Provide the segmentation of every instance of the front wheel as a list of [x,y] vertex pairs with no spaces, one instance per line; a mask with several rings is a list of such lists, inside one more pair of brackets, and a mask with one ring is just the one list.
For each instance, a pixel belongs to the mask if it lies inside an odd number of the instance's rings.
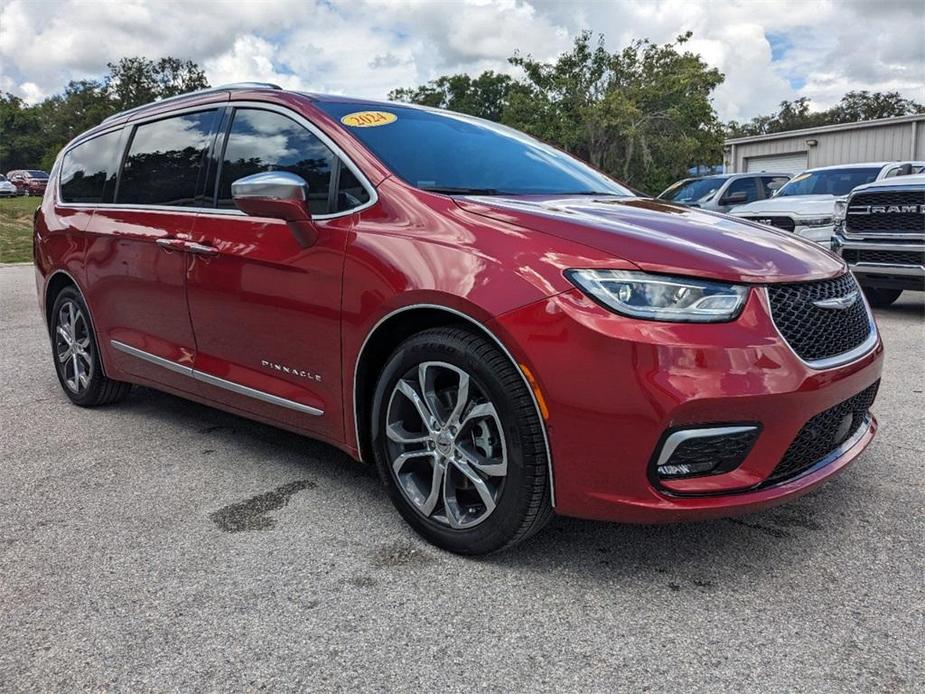
[[863,290],[870,305],[875,308],[881,308],[891,306],[900,296],[903,290],[897,289],[879,288],[869,287],[863,287]]
[[418,533],[437,546],[460,554],[484,554],[507,547],[539,531],[551,516],[548,461],[540,418],[522,377],[502,351],[482,337],[458,328],[440,328],[423,332],[403,342],[389,358],[375,390],[372,416],[374,452],[379,472],[399,512]]

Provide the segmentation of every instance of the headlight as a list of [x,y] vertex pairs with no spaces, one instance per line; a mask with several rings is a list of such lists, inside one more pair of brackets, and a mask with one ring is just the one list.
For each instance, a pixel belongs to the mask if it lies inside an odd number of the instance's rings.
[[618,270],[567,270],[566,277],[593,300],[616,313],[642,319],[676,322],[720,322],[733,320],[742,311],[749,289],[744,286],[692,279]]
[[833,217],[818,217],[816,218],[804,218],[795,220],[795,224],[799,226],[816,227],[827,226],[833,224]]
[[834,214],[834,220],[836,223],[843,222],[846,216],[847,204],[847,199],[839,199],[835,201]]

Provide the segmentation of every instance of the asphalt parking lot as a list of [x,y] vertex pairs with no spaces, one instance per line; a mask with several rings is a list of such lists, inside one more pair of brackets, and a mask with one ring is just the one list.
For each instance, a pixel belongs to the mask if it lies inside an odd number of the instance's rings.
[[279,690],[564,692],[569,691],[922,691],[925,686],[925,521],[925,393],[925,295],[910,294],[877,315],[889,354],[876,411],[881,433],[867,453],[840,477],[791,505],[744,518],[678,526],[638,527],[556,519],[538,537],[506,553],[479,560],[457,558],[423,543],[406,527],[366,469],[325,445],[141,387],[123,404],[91,411],[70,406],[55,378],[46,334],[37,311],[31,267],[0,267],[0,607],[0,691],[158,691]]

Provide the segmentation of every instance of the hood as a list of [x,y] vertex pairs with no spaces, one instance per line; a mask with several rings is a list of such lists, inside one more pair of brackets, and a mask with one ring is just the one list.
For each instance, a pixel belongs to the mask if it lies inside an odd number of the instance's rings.
[[470,212],[580,243],[634,264],[644,271],[682,275],[736,282],[762,283],[793,282],[832,277],[842,273],[845,267],[841,260],[816,244],[801,239],[789,233],[716,213],[642,198],[610,198],[518,196],[456,197],[457,204]]
[[788,196],[757,201],[748,204],[735,207],[730,213],[734,215],[742,213],[748,214],[761,213],[776,213],[789,212],[801,215],[819,215],[832,214],[834,210],[834,204],[836,197],[832,195],[803,195],[801,196]]

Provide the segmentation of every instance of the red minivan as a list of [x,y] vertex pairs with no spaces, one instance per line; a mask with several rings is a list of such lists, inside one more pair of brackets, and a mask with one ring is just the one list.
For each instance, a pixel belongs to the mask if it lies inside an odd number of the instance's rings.
[[117,114],[67,145],[57,160],[35,224],[36,281],[62,388],[76,405],[96,406],[122,399],[134,383],[150,386],[329,442],[360,460],[376,464],[398,512],[429,541],[455,552],[477,554],[500,549],[536,533],[553,514],[626,522],[684,521],[755,511],[804,494],[843,469],[870,443],[877,425],[869,412],[881,377],[882,347],[871,312],[844,262],[818,246],[767,226],[642,197],[555,148],[499,124],[430,108],[285,91],[271,85],[248,83],[205,90]]

